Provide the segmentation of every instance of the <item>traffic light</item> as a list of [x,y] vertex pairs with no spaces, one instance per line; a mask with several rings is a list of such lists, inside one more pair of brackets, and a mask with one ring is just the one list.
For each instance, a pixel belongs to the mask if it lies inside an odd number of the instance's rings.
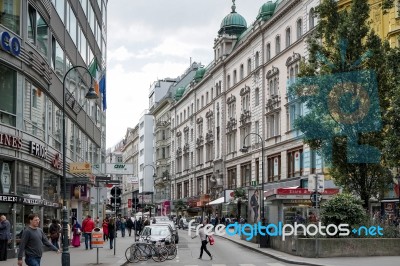
[[121,192],[122,192],[120,188],[115,186],[111,189],[111,193],[112,197],[110,199],[110,204],[113,206],[117,206],[115,207],[121,206]]

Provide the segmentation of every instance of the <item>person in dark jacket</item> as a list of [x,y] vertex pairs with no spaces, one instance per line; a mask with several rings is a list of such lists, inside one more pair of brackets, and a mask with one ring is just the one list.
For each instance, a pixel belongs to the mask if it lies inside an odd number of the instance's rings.
[[56,247],[59,248],[59,243],[58,243],[60,235],[60,225],[58,224],[56,219],[53,219],[51,224],[49,228],[49,231],[52,244]]
[[108,234],[110,246],[110,249],[113,249],[114,239],[115,238],[116,226],[114,218],[112,218],[109,220],[108,229]]
[[10,227],[10,222],[7,220],[5,215],[1,215],[0,218],[0,261],[6,261],[7,259],[7,248],[8,242],[11,238],[11,234],[10,230],[11,226]]

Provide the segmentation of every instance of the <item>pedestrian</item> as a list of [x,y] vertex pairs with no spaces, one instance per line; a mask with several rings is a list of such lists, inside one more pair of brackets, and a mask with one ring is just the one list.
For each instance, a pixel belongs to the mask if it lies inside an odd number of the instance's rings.
[[7,259],[7,248],[8,244],[11,239],[11,234],[10,230],[11,226],[9,221],[7,220],[5,215],[1,215],[0,218],[0,261],[6,261]]
[[51,224],[49,228],[50,237],[51,241],[52,244],[59,249],[59,243],[58,243],[60,235],[60,226],[57,221],[56,219],[53,219]]
[[73,223],[74,223],[72,229],[73,235],[72,242],[72,246],[75,247],[80,247],[80,242],[82,230],[82,228],[78,221],[75,219]]
[[109,227],[109,223],[108,219],[103,219],[102,227],[103,229],[103,239],[104,241],[108,240]]
[[25,263],[29,266],[40,266],[42,255],[42,246],[45,245],[51,249],[59,254],[59,249],[50,242],[42,230],[39,226],[40,220],[38,214],[29,214],[28,218],[29,220],[29,225],[24,229],[22,234],[21,239],[19,246],[18,259],[17,266],[22,266],[22,259],[25,254]]
[[95,227],[95,224],[90,215],[87,215],[87,218],[84,219],[82,223],[82,230],[84,234],[85,242],[85,247],[87,251],[88,249],[89,245],[91,250],[92,248],[92,231]]
[[[207,246],[208,240],[207,242],[208,235],[205,233],[204,228],[205,224],[207,224],[207,221],[204,221],[206,222],[202,224],[198,232],[198,234],[200,238],[201,242],[200,255],[198,259],[202,259],[203,251],[205,251],[209,256],[211,261],[213,258],[213,257],[209,251],[208,252]],[[195,236],[191,238],[194,238],[198,236],[196,234]]]
[[131,236],[131,232],[133,227],[134,227],[134,224],[132,220],[132,217],[130,217],[127,219],[126,226],[128,230],[128,233],[129,237]]
[[122,237],[125,237],[126,225],[126,221],[125,217],[122,217],[120,220],[120,228]]
[[115,218],[111,218],[108,225],[108,236],[110,244],[110,249],[113,249],[113,243],[115,236],[116,229],[116,225],[114,219]]

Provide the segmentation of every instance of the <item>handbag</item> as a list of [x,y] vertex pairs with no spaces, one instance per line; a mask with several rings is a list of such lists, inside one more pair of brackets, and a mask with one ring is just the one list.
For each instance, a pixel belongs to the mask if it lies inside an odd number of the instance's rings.
[[81,235],[81,231],[80,228],[77,228],[76,230],[76,234],[79,235]]
[[215,244],[215,240],[214,240],[213,236],[209,235],[211,236],[208,236],[209,241],[210,245],[214,245]]

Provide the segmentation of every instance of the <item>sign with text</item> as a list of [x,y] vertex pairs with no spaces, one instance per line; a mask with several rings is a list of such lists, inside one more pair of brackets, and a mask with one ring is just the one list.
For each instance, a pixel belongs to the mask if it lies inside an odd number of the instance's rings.
[[128,182],[126,183],[134,184],[138,184],[139,182],[139,178],[134,176],[128,176],[126,180]]
[[92,169],[91,164],[87,162],[82,163],[78,163],[74,162],[76,163],[70,163],[70,165],[69,172],[73,174],[80,174],[78,173],[85,174],[90,174],[92,173]]
[[11,184],[11,173],[10,169],[9,164],[4,162],[2,166],[1,171],[0,178],[1,176],[1,183],[2,191],[4,194],[8,194],[10,190]]
[[106,173],[109,174],[114,174],[129,175],[133,174],[133,164],[119,163],[109,163],[107,164],[106,165]]

